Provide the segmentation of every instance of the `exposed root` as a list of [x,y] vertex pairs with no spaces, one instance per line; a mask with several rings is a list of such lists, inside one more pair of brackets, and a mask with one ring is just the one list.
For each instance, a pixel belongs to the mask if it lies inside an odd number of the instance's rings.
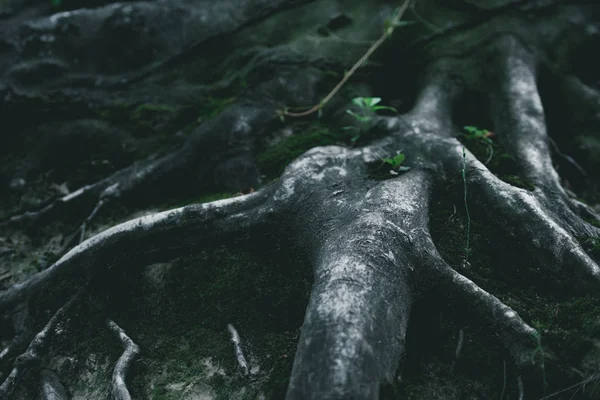
[[108,328],[121,343],[124,349],[123,353],[119,358],[114,368],[111,385],[111,392],[114,400],[131,400],[131,396],[125,383],[128,370],[140,352],[139,346],[135,344],[117,324],[108,318],[106,322]]
[[[4,369],[7,365],[8,361],[25,348],[30,338],[31,332],[29,326],[27,305],[23,305],[16,310],[12,315],[13,325],[15,332],[14,336],[8,346],[0,352],[0,368]],[[4,378],[3,377],[0,369],[0,379]]]
[[357,213],[349,220],[342,220],[323,233],[317,248],[314,283],[301,334],[287,395],[288,399],[353,398],[377,398],[381,382],[393,382],[396,367],[404,351],[406,329],[414,295],[412,283],[413,274],[417,266],[411,256],[417,242],[416,233],[426,227],[428,204],[430,176],[422,171],[412,171],[396,179],[379,184],[356,199],[357,192],[326,200],[323,206],[329,215],[340,215],[346,202],[342,199],[355,198]]
[[248,365],[243,353],[241,346],[241,340],[239,334],[235,328],[232,324],[228,324],[227,328],[231,336],[231,342],[233,343],[234,351],[235,356],[242,375],[246,377],[249,376],[250,372]]
[[40,389],[39,393],[42,400],[69,400],[68,394],[66,390],[60,380],[57,374],[53,371],[46,369],[41,369],[40,374]]
[[[159,259],[170,259],[187,251],[234,238],[239,234],[261,229],[266,224],[273,221],[269,218],[275,210],[274,206],[263,206],[264,201],[270,195],[270,190],[264,190],[248,195],[202,204],[183,207],[138,218],[113,227],[85,241],[71,250],[50,267],[40,272],[0,293],[0,311],[27,299],[41,288],[77,268],[86,269],[92,274],[100,267],[116,267],[122,265],[131,266],[132,263],[155,262]],[[107,261],[106,256],[112,254],[120,254],[116,261],[111,255]]]
[[66,315],[74,305],[83,295],[85,288],[80,288],[77,293],[58,310],[39,333],[33,339],[24,353],[17,357],[14,363],[14,366],[11,372],[0,386],[0,398],[8,399],[14,390],[18,381],[25,371],[36,366],[46,351],[52,338],[56,334],[60,324],[64,322]]
[[504,215],[504,221],[511,222],[504,225],[503,229],[529,243],[533,248],[538,249],[548,272],[558,272],[575,277],[574,284],[585,286],[594,292],[600,285],[600,268],[596,263],[584,250],[577,239],[576,234],[592,236],[596,236],[597,229],[579,218],[576,214],[563,208],[563,204],[548,196],[542,190],[538,190],[533,193],[511,186],[501,181],[488,171],[473,157],[471,160],[472,172],[471,186],[479,190],[480,202],[484,206],[483,211],[489,215]]
[[42,209],[23,212],[0,222],[0,228],[18,225],[35,225],[50,220],[66,210],[91,210],[87,217],[67,241],[64,247],[67,251],[79,232],[79,243],[83,240],[87,226],[101,208],[125,198],[134,199],[141,191],[162,189],[186,190],[170,186],[170,180],[193,171],[194,176],[193,183],[204,189],[208,187],[222,187],[228,190],[238,190],[259,186],[260,175],[252,154],[263,136],[270,132],[266,129],[277,117],[275,111],[278,105],[292,99],[312,99],[316,97],[316,88],[322,78],[318,71],[309,68],[301,71],[284,69],[274,78],[259,85],[251,92],[224,110],[214,119],[201,124],[186,140],[180,148],[158,158],[154,156],[125,168],[95,183],[87,185],[46,205]]
[[[536,330],[525,323],[515,311],[465,277],[446,265],[445,267],[437,269],[439,275],[440,283],[446,288],[450,297],[461,300],[481,320],[486,322],[490,328],[498,334],[504,346],[508,349],[516,364],[521,368],[530,368],[532,360],[531,355],[534,349],[534,337]],[[443,263],[440,258],[438,265]]]
[[[224,111],[221,117],[203,124],[182,149],[144,165],[140,170],[131,167],[96,185],[91,185],[57,201],[54,207],[62,207],[82,195],[95,205],[79,229],[80,243],[49,268],[0,293],[0,311],[10,310],[47,286],[79,270],[92,279],[107,269],[126,268],[168,260],[190,252],[253,239],[302,254],[315,272],[286,399],[378,398],[381,384],[392,382],[405,350],[405,335],[414,300],[432,287],[443,289],[449,300],[456,300],[497,335],[518,369],[516,387],[521,399],[528,395],[528,374],[545,366],[539,361],[540,335],[509,306],[448,265],[438,252],[428,231],[430,199],[440,190],[464,177],[457,190],[474,215],[484,215],[528,249],[539,262],[540,273],[571,277],[574,286],[587,285],[596,292],[600,285],[600,267],[580,245],[579,235],[599,236],[599,230],[580,218],[594,212],[569,196],[552,165],[544,114],[536,82],[537,56],[511,34],[479,41],[469,56],[440,57],[425,75],[425,84],[412,111],[401,117],[380,119],[391,134],[362,148],[327,146],[312,149],[291,163],[277,182],[250,195],[166,211],[125,222],[82,242],[88,224],[109,201],[136,192],[141,187],[195,167],[203,174],[227,172],[227,160],[198,156],[204,148],[226,159],[230,143],[242,142],[232,153],[250,155],[260,131],[274,119],[275,104],[285,98],[280,92],[290,91],[291,98],[308,91],[310,97],[318,79],[308,71],[298,86],[280,78],[265,83],[261,91]],[[493,54],[492,83],[489,88],[495,132],[516,161],[521,177],[534,183],[535,190],[525,191],[502,181],[453,138],[452,111],[459,93],[489,76],[477,58],[482,54]],[[0,387],[0,396],[10,394],[22,372],[36,362],[80,292],[59,309],[16,362],[12,371]],[[125,383],[127,372],[140,349],[112,320],[107,320],[108,329],[119,339],[125,350],[115,365],[112,382],[113,398],[131,399]],[[400,150],[405,150],[410,171],[380,182],[368,174],[368,166]],[[243,376],[251,375],[237,330],[228,324],[235,356]],[[42,383],[57,393],[61,391],[56,375],[42,373]],[[52,204],[25,218],[35,219],[51,212]],[[464,338],[461,330],[455,354],[459,358]],[[505,367],[502,394],[507,390]]]

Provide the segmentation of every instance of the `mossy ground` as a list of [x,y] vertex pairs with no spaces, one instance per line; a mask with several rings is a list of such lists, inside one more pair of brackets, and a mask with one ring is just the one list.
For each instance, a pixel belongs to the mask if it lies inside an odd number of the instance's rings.
[[[108,272],[101,280],[107,286],[92,291],[93,295],[75,310],[69,323],[53,344],[50,358],[52,367],[59,372],[74,399],[104,399],[108,394],[111,371],[122,350],[118,341],[107,332],[103,318],[107,316],[116,321],[141,348],[141,355],[129,375],[129,387],[135,399],[255,399],[261,392],[268,398],[282,398],[285,394],[309,292],[312,271],[304,260],[292,259],[272,249],[259,249],[249,244],[247,249],[234,252],[225,247],[183,257],[170,263],[157,264],[127,271]],[[253,373],[250,378],[243,378],[239,373],[226,325],[233,323],[242,338],[242,346]],[[65,298],[69,285],[76,284],[76,279],[51,290],[62,292],[57,297]]]
[[[538,384],[539,393],[547,395],[592,378],[585,387],[578,385],[554,398],[593,399],[600,395],[600,386],[597,374],[600,369],[600,300],[593,297],[581,297],[536,267],[536,260],[528,258],[523,245],[508,237],[500,230],[499,221],[483,221],[483,216],[472,213],[469,262],[465,264],[467,221],[462,199],[443,197],[431,206],[430,228],[437,247],[444,258],[452,267],[513,308],[524,320],[538,329],[541,334],[541,350],[544,356],[544,372],[533,378]],[[449,301],[438,295],[439,303],[430,302],[419,304],[413,313],[408,360],[412,363],[416,362],[417,368],[408,370],[398,390],[404,394],[397,398],[420,399],[470,399],[499,398],[504,389],[505,398],[516,398],[515,372],[507,355],[493,333],[485,328],[468,310],[468,305]],[[464,343],[460,357],[455,359],[458,331],[463,329]]]

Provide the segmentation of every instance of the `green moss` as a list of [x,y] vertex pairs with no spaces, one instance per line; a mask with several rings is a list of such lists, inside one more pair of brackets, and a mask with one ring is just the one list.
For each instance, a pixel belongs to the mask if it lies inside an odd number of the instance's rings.
[[322,126],[312,126],[306,131],[300,134],[295,134],[285,138],[274,146],[257,155],[257,161],[260,171],[270,179],[272,179],[280,175],[288,164],[296,158],[311,148],[319,146],[344,144],[347,140],[348,136],[345,132],[332,130]]
[[[224,247],[181,258],[172,264],[147,267],[131,296],[130,303],[113,318],[128,322],[127,333],[136,338],[144,353],[138,372],[131,380],[132,393],[140,398],[147,397],[167,400],[182,398],[183,391],[188,390],[185,396],[204,395],[218,400],[233,399],[254,399],[259,390],[267,394],[285,392],[309,291],[311,271],[302,260],[295,260],[276,253],[271,249],[261,249],[248,245],[252,250],[232,252]],[[260,365],[260,371],[250,383],[239,376],[233,350],[226,327],[227,323],[233,323],[240,334],[245,355],[251,365]],[[153,382],[153,388],[148,389],[148,382]]]
[[199,114],[198,119],[201,120],[205,120],[213,118],[219,114],[228,106],[234,102],[236,98],[235,96],[225,97],[216,97],[208,96],[202,103],[198,105]]
[[126,128],[139,137],[144,137],[158,135],[170,135],[181,129],[186,133],[193,131],[202,121],[213,118],[220,113],[223,109],[234,101],[235,97],[208,97],[198,105],[180,105],[176,106],[161,104],[134,104],[123,102],[116,102],[94,109],[96,116],[113,124]]
[[[440,198],[431,208],[430,228],[437,248],[449,265],[517,311],[523,320],[538,329],[541,335],[540,349],[535,356],[540,362],[543,351],[544,370],[539,369],[533,377],[539,384],[539,390],[544,390],[544,376],[547,382],[546,394],[563,389],[582,380],[582,376],[572,372],[574,367],[587,377],[599,368],[590,363],[590,355],[600,336],[600,299],[570,291],[568,285],[557,284],[555,277],[531,267],[537,261],[524,256],[524,245],[505,233],[498,220],[492,225],[477,214],[472,215],[471,236],[472,254],[467,265],[463,263],[466,229],[466,216],[460,202],[447,195],[448,190],[442,190]],[[422,331],[432,330],[431,326],[417,327],[421,347],[413,351],[431,354],[424,360],[418,377],[407,376],[402,389],[409,399],[439,398],[431,390],[454,394],[453,399],[472,392],[475,385],[483,384],[474,398],[492,397],[502,389],[502,372],[504,355],[502,347],[476,317],[462,311],[469,305],[450,302],[450,306],[428,311],[438,334],[430,338],[422,338]],[[469,346],[464,347],[460,360],[456,363],[455,376],[461,375],[460,381],[450,377],[445,381],[443,374],[432,374],[433,381],[423,380],[429,369],[448,368],[456,343],[455,335],[459,328],[465,329],[465,336],[469,338]],[[580,394],[573,398],[594,399],[594,394]],[[592,255],[597,243],[590,239],[587,243]],[[425,314],[416,310],[411,314],[415,316]],[[513,367],[507,362],[508,374]],[[437,322],[447,315],[444,322]],[[448,300],[442,297],[442,304]]]
[[505,182],[517,187],[531,191],[535,190],[535,186],[531,183],[518,176],[519,171],[516,167],[514,158],[508,154],[500,143],[492,139],[491,146],[478,138],[468,139],[464,136],[457,137],[465,147],[482,162],[499,178]]
[[517,187],[525,189],[531,191],[535,190],[535,186],[531,183],[527,181],[520,178],[519,176],[515,175],[505,174],[501,174],[503,175],[498,175],[499,178],[505,182]]

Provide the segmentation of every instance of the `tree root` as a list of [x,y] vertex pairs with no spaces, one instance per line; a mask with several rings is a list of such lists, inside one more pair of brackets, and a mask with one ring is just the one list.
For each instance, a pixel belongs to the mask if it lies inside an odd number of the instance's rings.
[[131,396],[128,390],[125,382],[128,370],[140,352],[139,346],[135,344],[117,324],[108,318],[106,324],[108,328],[121,343],[124,349],[123,353],[119,358],[114,368],[111,385],[112,385],[111,392],[114,400],[131,400]]
[[[107,230],[85,241],[71,250],[50,267],[0,293],[0,310],[5,310],[21,301],[25,301],[43,287],[63,277],[75,268],[87,268],[93,275],[105,261],[104,267],[116,268],[134,262],[139,265],[148,260],[169,259],[176,255],[194,248],[210,246],[216,242],[225,241],[253,229],[262,229],[271,222],[270,217],[274,211],[273,207],[263,207],[264,200],[271,194],[268,189],[247,195],[205,204],[188,206],[131,220]],[[120,260],[114,260],[111,256],[107,261],[106,254],[120,254],[128,255]]]
[[41,369],[40,374],[40,398],[43,400],[68,400],[69,398],[66,390],[60,381],[58,375],[54,372],[50,370],[46,369]]
[[[8,346],[0,352],[0,368],[4,369],[9,360],[26,347],[30,338],[31,331],[29,326],[28,308],[24,306],[22,307],[17,307],[17,309],[12,316],[15,334]],[[4,379],[2,372],[0,369],[0,380]]]
[[84,292],[84,288],[80,288],[77,293],[58,310],[39,333],[37,333],[25,352],[16,358],[13,369],[0,386],[0,398],[9,398],[14,390],[19,379],[28,369],[35,368],[50,344],[51,339],[55,335],[60,324],[64,322],[66,315],[74,305],[82,296]]
[[241,347],[241,340],[239,334],[235,328],[232,324],[228,324],[227,328],[231,336],[231,342],[233,343],[234,351],[235,356],[243,376],[245,377],[249,376],[250,372],[249,368]]
[[[135,202],[137,198],[144,197],[161,187],[161,193],[167,187],[176,191],[183,188],[173,188],[169,182],[192,171],[196,175],[191,183],[198,186],[200,191],[216,187],[223,187],[228,190],[239,190],[259,186],[260,175],[252,155],[263,135],[268,134],[266,127],[276,120],[275,110],[278,105],[292,99],[304,98],[311,102],[316,96],[316,88],[321,78],[317,71],[311,69],[300,71],[293,69],[280,71],[277,77],[258,86],[254,91],[223,111],[218,117],[203,124],[188,138],[182,147],[159,158],[154,156],[125,168],[95,183],[84,186],[45,205],[41,209],[27,211],[10,217],[0,222],[0,228],[23,226],[35,227],[53,220],[66,211],[73,213],[79,209],[89,213],[77,229],[69,235],[62,247],[61,255],[84,240],[88,225],[97,216],[98,212],[126,199]],[[296,90],[287,90],[291,83]]]
[[[463,302],[466,310],[496,334],[517,368],[516,390],[520,399],[535,392],[530,378],[545,368],[538,356],[540,335],[517,312],[449,265],[439,253],[429,231],[430,203],[439,191],[450,186],[461,195],[466,184],[465,205],[520,243],[538,261],[536,273],[552,276],[583,293],[596,293],[600,285],[600,267],[580,245],[580,237],[600,237],[600,229],[582,219],[582,214],[598,215],[590,208],[574,200],[561,185],[551,159],[543,109],[536,82],[539,57],[513,35],[502,35],[462,45],[475,54],[438,57],[429,63],[415,107],[405,115],[378,119],[376,124],[390,135],[358,149],[330,146],[312,148],[289,165],[277,182],[250,195],[204,204],[192,205],[143,217],[116,226],[80,243],[52,266],[0,293],[0,311],[7,311],[78,268],[94,279],[104,269],[123,268],[168,260],[183,253],[227,243],[232,247],[251,240],[304,255],[314,271],[314,279],[287,392],[286,399],[378,399],[381,385],[395,381],[396,370],[406,351],[406,332],[414,302],[433,288],[441,288],[446,300]],[[491,102],[495,133],[515,162],[519,175],[535,184],[531,192],[511,185],[498,178],[455,138],[451,111],[461,93],[484,81]],[[202,129],[213,149],[224,143],[214,136],[218,127],[238,138],[263,128],[274,116],[265,107],[241,105]],[[9,394],[28,361],[37,359],[59,320],[63,318],[73,299],[56,313],[20,358],[0,388],[0,394]],[[119,337],[125,348],[113,375],[113,397],[121,399],[131,398],[124,382],[127,370],[139,349],[114,322],[107,320],[108,328]],[[402,150],[407,156],[408,172],[378,182],[369,175],[368,166]],[[138,183],[173,170],[171,154],[140,173]],[[236,358],[245,377],[249,372],[235,327],[229,325]],[[197,156],[196,145],[207,142],[205,136],[196,136],[184,150],[186,158]],[[493,71],[482,71],[479,59],[493,59]],[[102,196],[87,221],[105,204]],[[311,79],[305,78],[306,87],[312,88]],[[442,47],[454,43],[440,39]],[[177,168],[189,165],[179,159]],[[124,191],[120,183],[111,190]]]

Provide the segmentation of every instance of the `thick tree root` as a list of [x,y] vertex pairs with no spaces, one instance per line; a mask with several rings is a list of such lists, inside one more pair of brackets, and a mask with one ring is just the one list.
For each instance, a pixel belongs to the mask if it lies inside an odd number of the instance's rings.
[[[314,101],[316,94],[315,90],[321,78],[316,70],[282,70],[277,77],[258,86],[254,91],[223,111],[218,117],[199,126],[180,148],[161,157],[152,157],[145,161],[136,163],[95,183],[87,185],[47,204],[42,209],[23,212],[0,222],[0,228],[20,226],[37,226],[51,221],[66,212],[73,213],[77,210],[89,213],[78,228],[68,237],[62,247],[62,254],[83,241],[88,226],[101,209],[105,209],[125,199],[134,202],[161,188],[161,192],[167,189],[177,191],[183,188],[173,188],[168,182],[193,172],[192,184],[198,186],[200,191],[216,187],[228,190],[239,190],[258,186],[260,182],[260,173],[257,168],[252,154],[262,137],[270,132],[264,128],[277,119],[275,110],[290,101],[301,99],[305,102]],[[293,84],[294,90],[290,91],[287,86]]]
[[[516,34],[493,36],[481,31],[486,40],[460,40],[460,34],[431,46],[431,50],[464,46],[464,54],[437,54],[429,64],[414,108],[404,115],[377,119],[377,127],[390,135],[361,148],[315,147],[292,162],[277,182],[250,195],[199,205],[192,205],[147,216],[115,226],[79,244],[49,268],[0,293],[0,311],[8,311],[42,289],[78,269],[93,279],[106,269],[124,268],[167,260],[189,252],[225,243],[233,247],[252,240],[302,254],[314,270],[314,280],[287,392],[286,399],[377,399],[382,383],[392,383],[405,352],[407,326],[415,299],[438,287],[449,301],[456,301],[497,335],[516,365],[519,397],[530,396],[530,376],[544,368],[538,356],[539,333],[520,318],[517,312],[452,267],[441,257],[429,232],[430,203],[439,191],[450,188],[461,194],[466,205],[520,243],[536,260],[537,273],[562,279],[581,293],[600,289],[600,267],[581,246],[580,237],[600,238],[600,229],[582,219],[583,215],[598,217],[592,209],[575,200],[563,189],[552,163],[541,100],[535,80],[540,59]],[[462,92],[483,83],[490,99],[495,132],[509,154],[515,158],[520,177],[534,183],[534,190],[521,189],[500,180],[455,138],[452,111]],[[237,138],[255,134],[270,123],[274,101],[267,99],[265,108],[241,103],[203,128],[204,135],[196,136],[179,154],[184,161],[167,156],[136,175],[134,183],[111,182],[113,195],[188,164],[186,160],[196,156],[199,143],[220,150],[227,141],[216,136],[219,129]],[[0,388],[0,395],[11,392],[27,361],[36,359],[73,300],[60,309],[33,341]],[[113,397],[129,399],[124,376],[139,349],[114,322],[108,321],[109,329],[117,335],[126,349],[113,374]],[[409,171],[379,182],[370,177],[368,168],[402,149],[407,156]],[[244,375],[249,373],[236,330],[229,325],[236,358]],[[528,32],[529,24],[500,17],[496,24],[511,22],[516,33]],[[483,70],[478,60],[491,58],[494,68]],[[310,90],[316,80],[307,74],[302,80]],[[102,196],[88,219],[105,203]],[[273,83],[269,93],[285,87]]]
[[43,400],[68,400],[69,398],[66,390],[62,384],[57,374],[50,370],[42,369],[40,372],[40,398]]
[[[178,254],[201,247],[208,247],[254,229],[261,231],[270,222],[269,217],[273,212],[273,208],[263,206],[264,201],[270,194],[269,189],[248,195],[200,205],[193,205],[135,219],[116,226],[85,241],[71,250],[50,267],[0,293],[0,310],[5,310],[21,301],[25,301],[38,290],[78,268],[86,268],[94,274],[100,266],[99,260],[105,259],[104,267],[117,268],[134,263],[139,265],[149,260],[169,259]],[[124,254],[123,258],[114,259],[116,254]]]
[[58,310],[39,333],[37,333],[25,352],[16,358],[13,369],[0,386],[0,398],[8,399],[14,390],[19,379],[26,371],[37,366],[48,347],[52,338],[56,333],[59,324],[63,323],[69,311],[83,295],[85,288],[80,288],[77,293]]
[[128,371],[135,359],[140,354],[140,348],[126,335],[125,331],[118,326],[114,321],[107,319],[106,322],[108,328],[121,343],[124,349],[123,353],[119,358],[114,368],[111,385],[111,392],[114,400],[131,400],[131,396],[128,390],[125,382]]

